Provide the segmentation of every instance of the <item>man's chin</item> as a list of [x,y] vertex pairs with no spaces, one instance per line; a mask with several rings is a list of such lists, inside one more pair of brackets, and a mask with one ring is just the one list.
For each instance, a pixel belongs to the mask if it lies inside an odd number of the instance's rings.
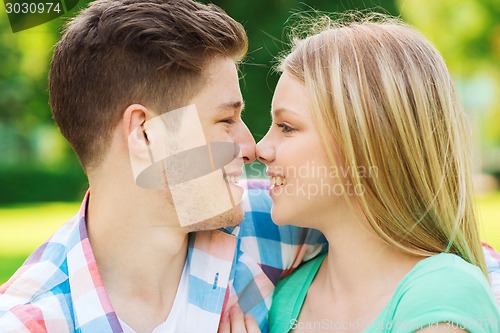
[[216,230],[222,228],[231,227],[239,225],[243,219],[244,215],[243,209],[241,203],[232,209],[225,212],[221,214],[211,218],[192,225],[187,226],[183,227],[190,232],[203,231],[212,230]]

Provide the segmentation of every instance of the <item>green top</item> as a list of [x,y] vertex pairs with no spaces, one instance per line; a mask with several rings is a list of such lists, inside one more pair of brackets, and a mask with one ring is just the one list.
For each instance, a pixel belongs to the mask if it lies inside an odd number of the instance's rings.
[[[388,304],[377,318],[364,332],[369,333],[412,333],[419,329],[439,323],[452,327],[459,326],[472,333],[500,333],[500,313],[492,294],[491,287],[479,268],[452,254],[442,253],[437,255],[421,260],[400,282]],[[286,333],[299,325],[305,328],[327,329],[335,327],[335,323],[326,319],[317,323],[301,323],[297,321],[308,290],[325,257],[323,255],[303,265],[293,273],[279,282],[276,288],[271,309],[269,315],[269,333]],[[357,325],[354,321],[351,325]]]

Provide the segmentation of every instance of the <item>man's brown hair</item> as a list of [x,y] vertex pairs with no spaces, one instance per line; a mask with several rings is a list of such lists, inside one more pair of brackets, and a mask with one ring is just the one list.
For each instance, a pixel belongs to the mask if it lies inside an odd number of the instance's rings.
[[215,5],[207,5],[188,0],[97,0],[67,24],[65,33],[55,47],[49,77],[50,104],[53,116],[62,133],[72,146],[85,170],[98,165],[102,159],[114,129],[127,106],[137,103],[162,113],[182,106],[199,91],[203,84],[203,70],[207,63],[216,56],[229,57],[237,61],[243,58],[247,50],[247,38],[243,27]]

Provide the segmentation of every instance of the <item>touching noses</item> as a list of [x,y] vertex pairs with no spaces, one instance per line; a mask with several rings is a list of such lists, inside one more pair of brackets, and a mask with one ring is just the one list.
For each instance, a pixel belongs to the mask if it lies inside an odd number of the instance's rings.
[[275,159],[275,149],[269,137],[270,133],[268,132],[265,137],[260,140],[256,147],[256,155],[258,160],[263,163],[268,165],[269,164]]

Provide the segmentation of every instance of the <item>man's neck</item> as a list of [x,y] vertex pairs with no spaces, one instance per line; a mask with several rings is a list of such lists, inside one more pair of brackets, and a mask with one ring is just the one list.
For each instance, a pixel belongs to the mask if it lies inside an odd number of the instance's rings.
[[167,318],[173,303],[186,259],[188,238],[186,231],[170,222],[175,219],[175,213],[164,209],[153,210],[147,199],[135,193],[108,191],[101,188],[94,190],[91,186],[91,191],[87,214],[87,223],[89,238],[96,260],[102,280],[114,309],[118,316],[137,332],[150,332]]

